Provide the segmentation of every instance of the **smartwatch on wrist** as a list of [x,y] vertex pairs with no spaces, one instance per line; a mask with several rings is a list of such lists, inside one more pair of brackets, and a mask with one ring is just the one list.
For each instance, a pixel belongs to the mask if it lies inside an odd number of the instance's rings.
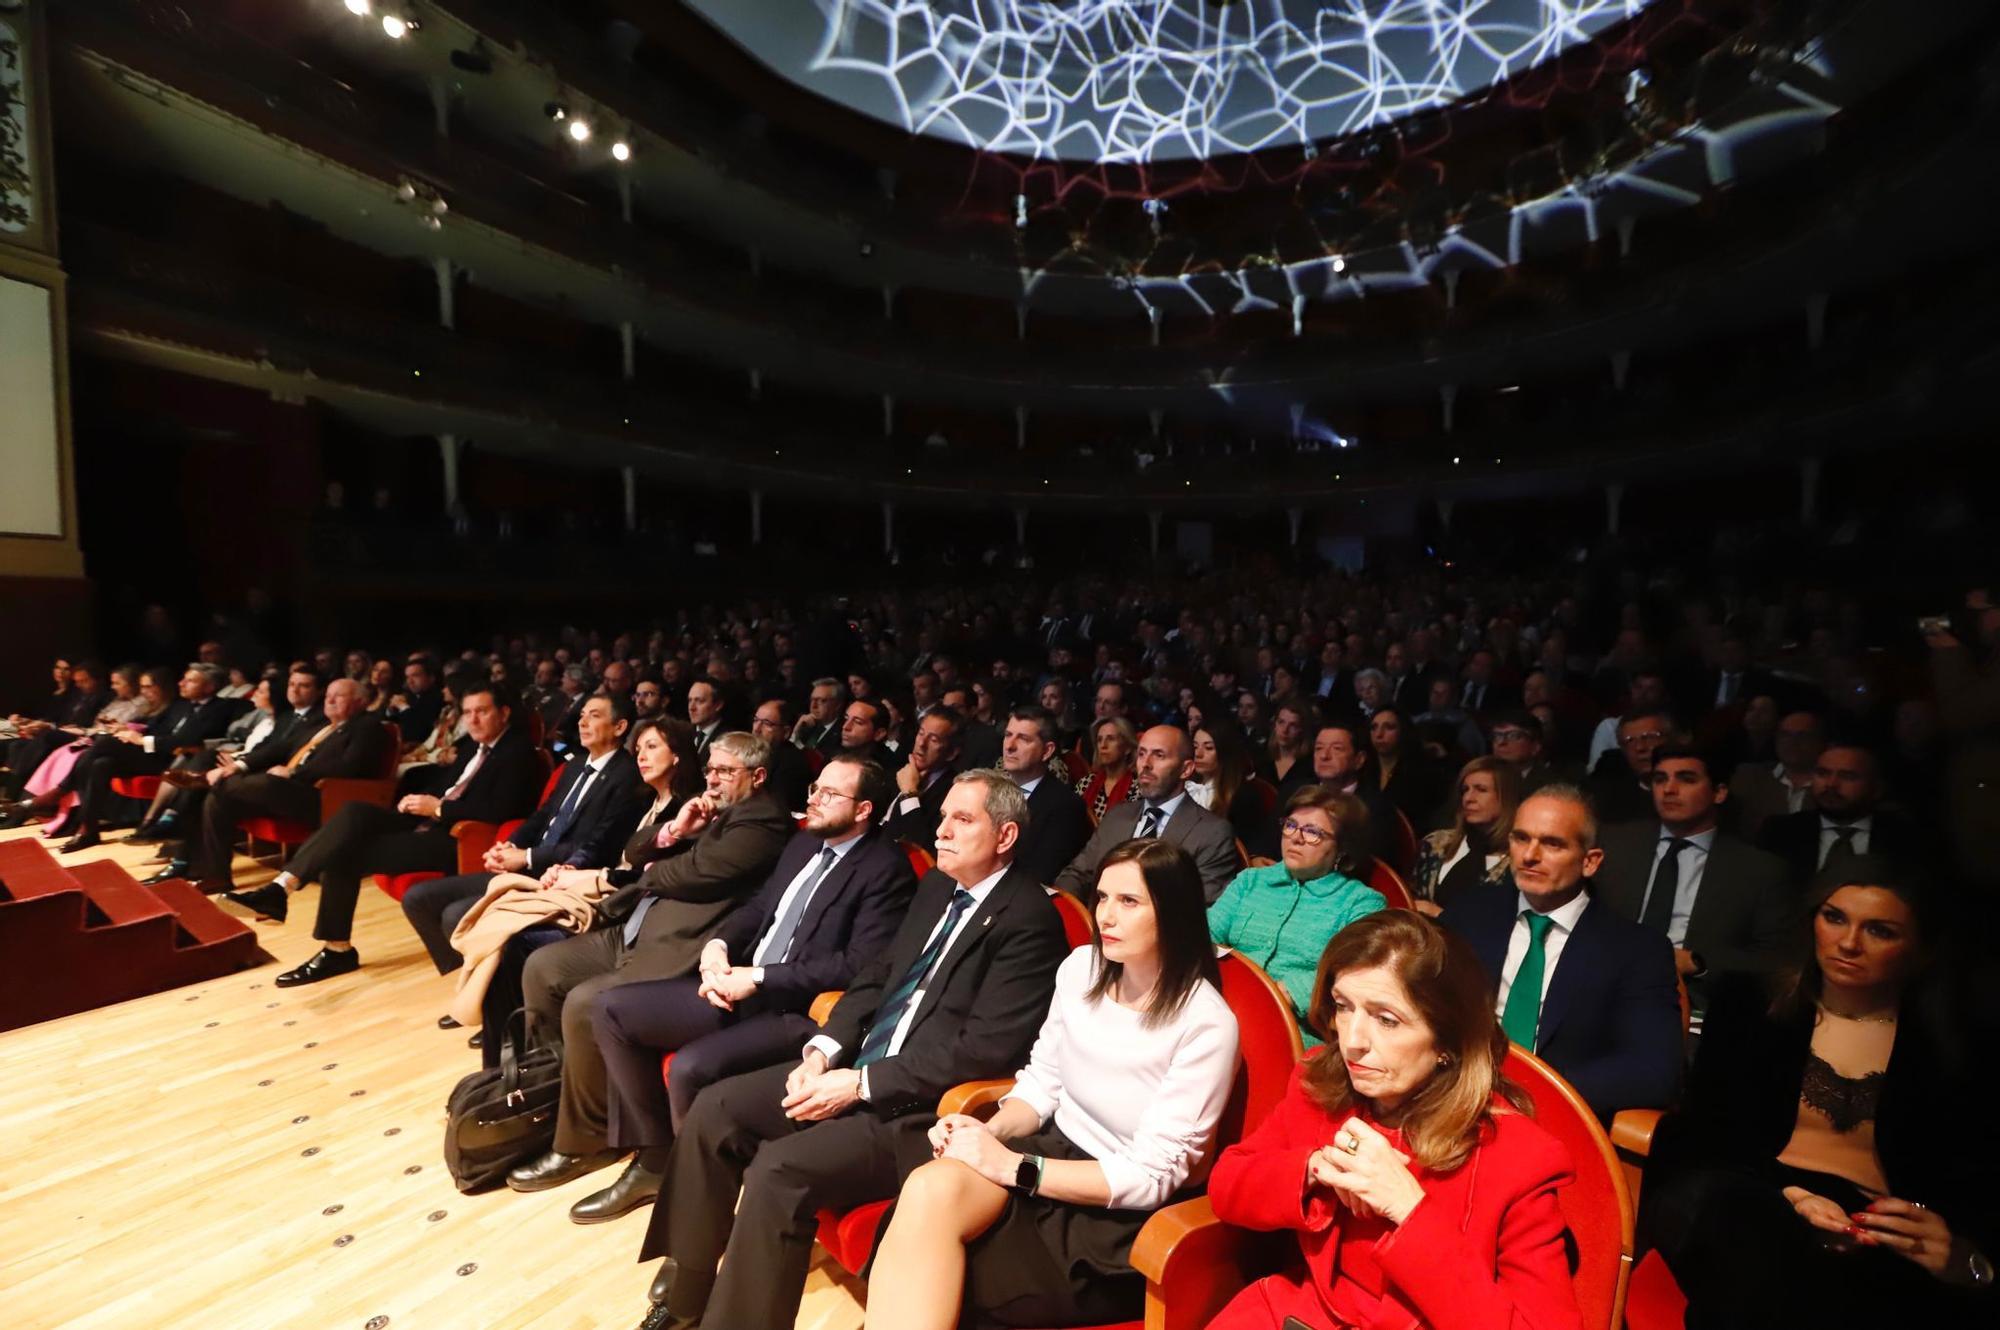
[[1017,1167],[1014,1183],[1011,1189],[1018,1194],[1026,1196],[1034,1196],[1038,1191],[1045,1161],[1041,1156],[1024,1155]]

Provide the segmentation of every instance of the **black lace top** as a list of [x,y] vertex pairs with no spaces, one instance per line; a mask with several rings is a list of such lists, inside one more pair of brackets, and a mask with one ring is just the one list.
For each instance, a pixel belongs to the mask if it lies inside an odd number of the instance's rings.
[[1835,1131],[1845,1134],[1875,1118],[1885,1076],[1885,1072],[1875,1071],[1858,1078],[1844,1077],[1817,1054],[1809,1054],[1805,1065],[1801,1091],[1801,1101],[1826,1116]]

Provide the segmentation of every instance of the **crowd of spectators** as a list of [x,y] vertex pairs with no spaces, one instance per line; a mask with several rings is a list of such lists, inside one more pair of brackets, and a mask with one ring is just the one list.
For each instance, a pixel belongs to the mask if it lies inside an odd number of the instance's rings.
[[[564,1050],[563,1093],[552,1147],[508,1175],[521,1193],[553,1188],[630,1157],[618,1180],[571,1207],[578,1223],[609,1221],[660,1198],[642,1253],[665,1256],[649,1324],[784,1325],[795,1311],[816,1209],[903,1191],[876,1260],[947,1279],[901,1283],[870,1321],[918,1325],[961,1298],[999,1319],[1113,1320],[1137,1293],[1125,1261],[1139,1218],[1213,1171],[1219,1216],[1301,1232],[1310,1274],[1233,1304],[1220,1324],[1363,1323],[1393,1298],[1431,1325],[1466,1324],[1395,1231],[1428,1232],[1477,1140],[1496,1140],[1504,1204],[1478,1251],[1480,1305],[1575,1322],[1521,1243],[1560,1164],[1514,1125],[1499,1060],[1509,1042],[1540,1054],[1599,1116],[1682,1105],[1647,1176],[1646,1226],[1707,1325],[1774,1324],[1757,1290],[1807,1280],[1827,1306],[1924,1307],[1940,1325],[1992,1304],[1990,1169],[1920,1143],[1908,1096],[1970,1109],[1968,1051],[1994,1014],[1967,983],[1985,970],[2000,708],[2000,613],[1980,590],[1922,624],[1811,586],[1691,588],[1671,576],[1506,580],[1422,573],[1023,583],[687,608],[648,630],[496,633],[487,643],[386,653],[329,646],[253,669],[205,643],[167,706],[160,671],[58,661],[47,698],[8,720],[9,817],[86,850],[122,818],[162,845],[159,878],[189,876],[280,923],[295,892],[318,885],[317,954],[276,982],[315,984],[362,968],[348,935],[364,877],[418,874],[401,903],[441,974],[456,974],[440,1027],[471,1026],[490,1063],[517,1008],[532,1039]],[[1225,944],[1270,972],[1316,1047],[1286,1109],[1214,1159],[1236,1034],[1203,953]],[[231,867],[237,825],[256,812],[318,822],[312,781],[377,772],[396,748],[392,806],[351,801],[314,830],[273,881],[238,891]],[[991,1123],[929,1111],[955,1082],[1020,1073]],[[523,819],[466,874],[444,829]],[[1065,962],[1056,892],[1091,912],[1092,942]],[[1291,1144],[1313,1135],[1287,1217],[1269,1211]],[[119,806],[114,778],[162,774],[154,804]],[[808,1012],[821,990],[846,991],[821,1025]],[[1088,1269],[1102,1278],[1033,1280],[1022,1271]],[[1754,1117],[1754,1148],[1717,1134]]]

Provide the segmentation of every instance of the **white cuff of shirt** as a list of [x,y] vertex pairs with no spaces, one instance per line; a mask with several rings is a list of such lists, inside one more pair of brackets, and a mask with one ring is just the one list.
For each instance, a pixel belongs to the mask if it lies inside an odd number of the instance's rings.
[[142,736],[143,751],[148,754],[154,753],[155,749],[155,737],[150,735]]
[[811,1039],[804,1047],[804,1052],[819,1050],[826,1058],[829,1066],[835,1065],[842,1051],[841,1045],[827,1036],[819,1035]]
[[915,811],[921,802],[920,796],[903,796],[898,803],[898,812],[905,814]]

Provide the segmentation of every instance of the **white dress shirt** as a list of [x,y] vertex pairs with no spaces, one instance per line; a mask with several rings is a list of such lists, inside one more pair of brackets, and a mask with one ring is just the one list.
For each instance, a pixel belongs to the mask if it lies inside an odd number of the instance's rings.
[[[1839,839],[1836,828],[1843,825],[1822,813],[1820,820],[1819,848],[1816,861],[1817,867],[1824,867],[1829,853]],[[1846,825],[1854,830],[1850,846],[1856,855],[1869,853],[1869,848],[1872,838],[1872,815],[1855,819]]]
[[[974,885],[964,888],[972,898],[972,904],[963,911],[945,945],[939,950],[937,964],[941,963],[979,915],[985,901],[1008,870],[1004,864],[999,870]],[[884,1056],[893,1057],[898,1053],[916,1016],[923,1006],[926,990],[921,985],[913,995],[898,1023]],[[843,1050],[840,1044],[825,1035],[818,1035],[805,1045],[805,1050],[819,1049],[831,1065],[839,1058]],[[948,896],[946,909],[927,935],[924,948],[919,948],[919,955],[926,949],[950,914]],[[869,1098],[867,1069],[863,1068],[859,1091],[864,1100]],[[884,991],[894,987],[902,975],[891,975]]]
[[[1591,901],[1587,889],[1561,907],[1547,914],[1552,924],[1544,938],[1544,965],[1542,981],[1542,995],[1544,999],[1555,974],[1561,953],[1578,920]],[[1511,985],[1526,956],[1530,940],[1530,930],[1519,914],[1532,908],[1525,894],[1517,892],[1517,910],[1504,961],[1495,1008],[1496,1014],[1504,1014]]]
[[[1669,940],[1677,948],[1684,946],[1687,928],[1718,830],[1712,827],[1707,832],[1681,838],[1687,843],[1678,856],[1676,889],[1668,931]],[[1653,877],[1657,872],[1672,836],[1663,826],[1655,849],[1645,891],[1642,897],[1639,917],[1643,919],[1651,897]]]
[[763,982],[762,967],[768,963],[774,963],[783,957],[772,957],[766,954],[778,922],[784,918],[796,896],[816,874],[823,852],[830,848],[835,856],[833,865],[829,866],[825,876],[829,876],[852,849],[864,838],[860,834],[853,834],[836,844],[824,845],[810,857],[805,865],[788,885],[780,897],[770,923],[764,931],[753,951],[751,963],[759,970],[754,977],[759,984]]
[[1219,991],[1201,980],[1171,1021],[1149,1028],[1141,1011],[1121,1006],[1107,995],[1092,1000],[1087,994],[1097,974],[1097,950],[1087,945],[1075,949],[1057,969],[1053,999],[1028,1060],[1006,1098],[1027,1103],[1045,1126],[1053,1116],[1056,1127],[1103,1168],[1112,1209],[1155,1210],[1188,1184],[1205,1177],[1214,1157],[1216,1128],[1230,1092],[1238,1055],[1238,1023]]

